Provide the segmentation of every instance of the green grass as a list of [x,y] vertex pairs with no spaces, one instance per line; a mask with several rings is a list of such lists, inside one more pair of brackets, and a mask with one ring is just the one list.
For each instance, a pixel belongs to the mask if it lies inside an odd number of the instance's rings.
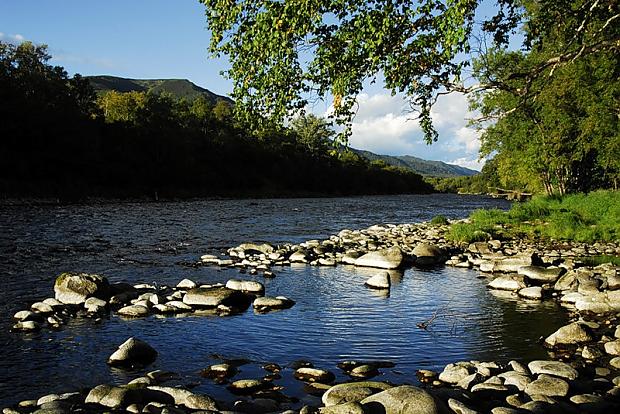
[[491,237],[497,238],[526,237],[585,242],[608,241],[616,241],[620,239],[620,191],[598,191],[587,194],[578,194],[561,197],[536,197],[526,203],[515,203],[509,211],[495,209],[474,211],[470,216],[470,223],[459,223],[452,225],[447,237],[455,242],[469,243]]
[[441,215],[436,215],[438,216],[433,217],[431,221],[431,224],[436,225],[445,225],[449,224],[448,220],[445,216]]

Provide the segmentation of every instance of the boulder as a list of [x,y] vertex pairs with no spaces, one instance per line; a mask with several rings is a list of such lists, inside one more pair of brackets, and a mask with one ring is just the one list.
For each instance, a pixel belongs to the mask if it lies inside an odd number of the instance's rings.
[[577,273],[572,270],[563,275],[555,282],[554,289],[559,291],[566,290],[571,290],[577,286],[577,277],[576,279]]
[[248,280],[240,280],[232,279],[227,281],[226,288],[238,291],[254,294],[260,295],[264,294],[265,289],[263,284],[260,283],[260,282]]
[[488,285],[490,288],[499,290],[518,291],[526,287],[523,276],[499,276],[490,282]]
[[245,254],[255,254],[255,253],[268,255],[274,252],[274,247],[266,243],[261,244],[251,243],[242,243],[235,249],[244,251]]
[[78,274],[70,273],[63,273],[57,277],[54,285],[55,299],[66,304],[82,304],[90,297],[97,297],[106,300],[109,298],[110,288],[108,281],[104,276],[82,273]]
[[253,305],[254,309],[259,312],[267,312],[271,310],[286,309],[290,308],[295,305],[294,301],[283,296],[279,296],[277,297],[258,297],[254,300]]
[[181,405],[194,410],[218,410],[215,401],[209,397],[204,395],[195,394],[188,390],[181,388],[157,386],[149,386],[148,390],[166,394],[171,397],[176,405]]
[[607,313],[612,311],[614,309],[610,306],[606,293],[598,292],[593,294],[582,294],[582,296],[575,301],[575,306],[578,311],[586,312],[601,313]]
[[558,267],[554,268],[547,268],[539,266],[524,266],[519,268],[517,272],[518,274],[526,276],[527,280],[534,281],[541,283],[555,283],[558,279],[564,270],[564,269]]
[[493,266],[492,268],[492,272],[516,272],[522,267],[527,266],[531,266],[533,263],[533,255],[520,255],[518,256],[512,256],[494,260],[492,262]]
[[127,388],[103,384],[104,385],[99,385],[90,390],[85,400],[85,403],[92,403],[97,404],[114,409],[118,409],[126,406],[134,402],[138,399],[134,392]]
[[443,403],[424,390],[415,386],[403,385],[380,392],[364,399],[361,402],[366,413],[371,414],[379,413],[384,414],[447,414],[451,412]]
[[606,353],[613,356],[620,356],[620,339],[612,341],[611,341],[604,344],[604,348]]
[[575,380],[578,376],[578,372],[574,368],[567,364],[559,361],[545,360],[537,360],[529,363],[528,366],[529,370],[534,374],[547,374],[571,380]]
[[197,284],[193,281],[189,279],[184,279],[182,280],[175,286],[179,289],[192,289],[197,287]]
[[415,264],[421,266],[434,265],[443,262],[445,258],[445,254],[443,250],[437,246],[432,244],[424,243],[420,243],[413,249],[412,254],[416,257]]
[[355,266],[380,268],[385,269],[395,269],[401,266],[404,258],[401,250],[397,247],[391,247],[391,248],[373,251],[367,253],[358,258],[354,262]]
[[323,414],[366,414],[364,407],[358,402],[348,402],[339,405],[335,405],[324,407],[319,408],[318,413]]
[[517,294],[522,297],[526,299],[537,300],[541,300],[543,297],[543,292],[541,287],[539,286],[534,286],[532,287],[527,287],[520,290],[519,290]]
[[528,384],[525,389],[525,393],[529,395],[538,395],[564,397],[568,395],[569,385],[565,380],[550,375],[542,374],[537,379]]
[[211,288],[199,288],[191,289],[183,296],[183,301],[186,305],[211,308],[221,305],[230,306],[245,307],[249,306],[250,298],[239,291],[223,287],[215,287]]
[[137,305],[131,305],[123,307],[117,311],[118,315],[129,317],[143,317],[148,315],[149,311],[146,306],[135,304]]
[[391,388],[391,386],[382,382],[364,381],[362,382],[344,383],[333,386],[324,393],[322,397],[322,401],[325,406],[330,406],[342,404],[349,402],[358,402],[374,394]]
[[473,373],[471,369],[467,367],[457,364],[448,364],[439,376],[439,380],[446,383],[451,384],[456,384]]
[[144,341],[131,337],[117,348],[118,349],[108,358],[108,364],[115,366],[141,366],[148,365],[156,359],[158,354],[157,351]]
[[562,327],[545,339],[545,344],[550,346],[567,345],[573,345],[592,341],[593,339],[589,329],[586,325],[576,322]]
[[266,383],[260,380],[250,379],[243,379],[232,382],[227,388],[232,392],[236,394],[250,394],[265,388],[266,387]]
[[303,367],[296,370],[294,374],[295,378],[302,381],[313,382],[328,383],[333,382],[335,378],[334,374],[328,371],[320,369],[307,367]]
[[391,283],[390,276],[388,272],[383,272],[370,277],[365,283],[365,285],[371,288],[376,289],[390,289]]

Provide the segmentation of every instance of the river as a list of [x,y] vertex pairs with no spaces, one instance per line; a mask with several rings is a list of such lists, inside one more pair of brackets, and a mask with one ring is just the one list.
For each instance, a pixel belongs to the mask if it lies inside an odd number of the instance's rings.
[[[0,271],[2,278],[0,305],[0,407],[53,392],[67,392],[104,383],[123,383],[156,368],[181,373],[178,382],[220,399],[233,399],[225,388],[197,375],[200,370],[225,359],[249,359],[234,379],[257,378],[264,374],[259,365],[270,361],[285,366],[299,359],[311,360],[317,367],[329,369],[345,379],[335,365],[346,359],[389,360],[397,366],[383,370],[379,380],[414,383],[416,369],[441,369],[446,363],[468,359],[486,360],[533,359],[547,356],[537,341],[563,324],[567,318],[554,302],[531,304],[493,295],[475,270],[447,268],[424,270],[410,269],[392,274],[393,287],[386,297],[362,286],[372,271],[343,266],[332,268],[297,266],[273,269],[278,277],[263,281],[268,295],[284,295],[298,302],[293,308],[260,316],[251,310],[232,317],[152,317],[127,321],[115,316],[96,325],[92,320],[75,319],[58,331],[44,330],[35,334],[9,333],[12,313],[52,295],[55,276],[64,271],[99,273],[114,281],[174,284],[184,278],[210,283],[236,278],[253,278],[236,270],[211,267],[194,268],[182,265],[206,253],[218,253],[245,241],[279,243],[324,238],[345,228],[360,229],[376,224],[421,222],[441,213],[449,218],[462,218],[478,207],[509,208],[508,202],[472,196],[448,195],[411,195],[364,197],[251,200],[213,200],[153,203],[120,203],[55,206],[0,206]],[[144,370],[129,372],[107,367],[106,358],[130,335],[144,339],[160,352],[156,362]],[[278,382],[285,386],[285,393],[300,399],[299,404],[315,402],[292,377],[292,370],[284,370]],[[435,315],[439,315],[428,331],[415,326]]]

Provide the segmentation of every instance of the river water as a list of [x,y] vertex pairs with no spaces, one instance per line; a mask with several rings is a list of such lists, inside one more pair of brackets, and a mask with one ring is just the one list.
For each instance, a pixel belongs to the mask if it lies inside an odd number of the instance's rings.
[[[60,272],[71,271],[103,274],[112,281],[176,283],[185,277],[210,284],[232,278],[253,278],[232,269],[209,267],[193,268],[181,265],[206,253],[218,253],[245,241],[280,243],[327,237],[345,228],[360,229],[375,224],[421,222],[441,213],[449,218],[462,218],[478,207],[509,208],[507,202],[471,196],[443,195],[413,195],[337,198],[250,200],[211,200],[203,201],[53,206],[0,206],[0,273],[2,278],[0,304],[0,407],[53,392],[67,392],[104,383],[123,383],[156,368],[181,373],[178,383],[223,400],[233,399],[225,388],[197,375],[201,369],[225,359],[248,359],[234,379],[258,378],[266,373],[259,366],[267,361],[286,366],[301,358],[337,373],[338,379],[345,380],[335,364],[347,359],[390,360],[397,366],[383,370],[377,379],[414,384],[416,369],[441,369],[445,364],[459,360],[527,360],[547,356],[537,341],[566,322],[564,314],[553,302],[528,304],[492,294],[477,271],[451,268],[411,269],[391,274],[393,285],[388,297],[365,288],[362,284],[374,271],[343,266],[335,268],[296,266],[275,269],[276,279],[255,278],[265,284],[268,296],[284,295],[298,302],[293,308],[264,315],[254,314],[252,310],[232,317],[151,317],[127,321],[116,316],[97,324],[90,320],[74,320],[57,332],[45,330],[35,334],[9,333],[12,314],[38,300],[53,296],[53,281]],[[144,370],[129,372],[107,367],[106,358],[130,335],[148,341],[160,353],[156,362]],[[278,383],[284,385],[286,394],[300,399],[299,404],[318,401],[302,392],[302,384],[292,379],[292,369],[285,369]],[[437,314],[429,331],[415,326]]]

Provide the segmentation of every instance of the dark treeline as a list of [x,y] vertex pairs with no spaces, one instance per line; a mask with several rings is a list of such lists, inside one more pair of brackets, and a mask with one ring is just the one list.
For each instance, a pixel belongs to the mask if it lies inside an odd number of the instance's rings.
[[110,92],[97,96],[87,80],[77,75],[71,79],[62,67],[50,65],[46,47],[25,42],[20,45],[0,43],[0,192],[3,197],[57,197],[67,200],[89,197],[152,197],[156,193],[161,197],[325,195],[407,193],[429,192],[433,189],[418,174],[398,168],[376,166],[350,153],[335,154],[329,142],[331,131],[324,121],[311,116],[303,117],[288,128],[276,127],[250,132],[233,120],[231,106],[222,100],[214,104],[202,98],[193,101],[181,100],[165,95],[137,92],[124,93]]

